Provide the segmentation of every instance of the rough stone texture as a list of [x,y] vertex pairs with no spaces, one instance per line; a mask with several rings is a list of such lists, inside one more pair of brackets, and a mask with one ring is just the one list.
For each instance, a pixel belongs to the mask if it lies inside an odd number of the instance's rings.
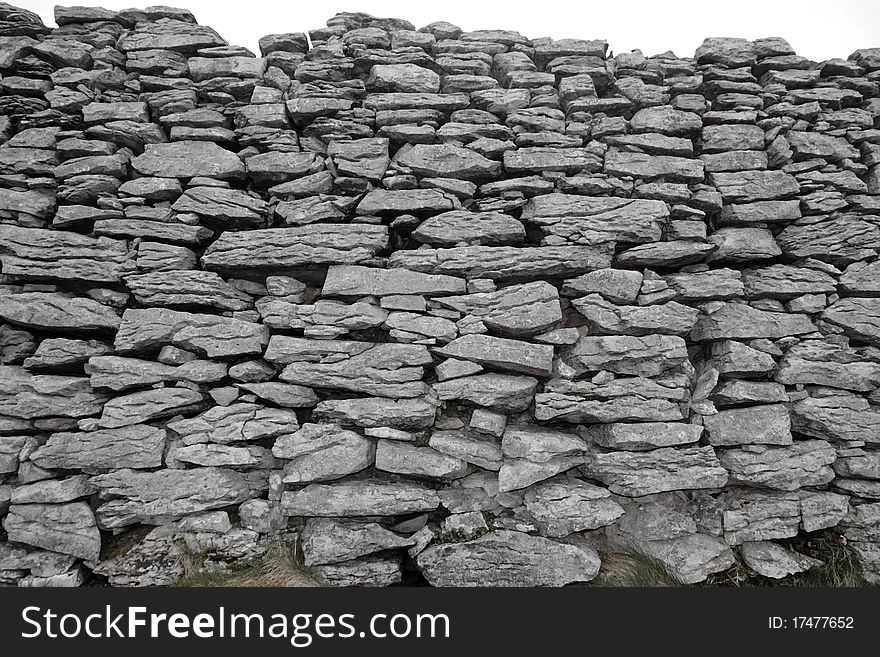
[[707,38],[691,57],[615,52],[602,40],[531,38],[506,30],[465,31],[444,22],[425,27],[356,13],[339,14],[318,30],[270,34],[259,41],[260,57],[227,42],[184,9],[57,8],[55,30],[27,10],[0,9],[0,420],[0,582],[16,585],[92,585],[172,585],[183,575],[186,554],[204,555],[203,571],[226,571],[263,555],[275,541],[299,547],[317,578],[332,585],[393,585],[423,577],[433,585],[560,585],[589,581],[602,565],[588,545],[649,553],[684,583],[697,583],[740,562],[762,577],[787,577],[815,563],[778,542],[818,531],[843,532],[871,582],[880,581],[880,200],[877,48],[821,63],[798,57],[784,39]]

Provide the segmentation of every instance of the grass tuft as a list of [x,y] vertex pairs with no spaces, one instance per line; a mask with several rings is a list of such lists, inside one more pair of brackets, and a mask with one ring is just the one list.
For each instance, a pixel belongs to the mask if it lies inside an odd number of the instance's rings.
[[605,555],[602,562],[602,568],[597,578],[593,581],[594,585],[613,587],[673,587],[686,586],[674,574],[669,571],[663,563],[651,555],[635,550],[623,552],[617,552]]
[[188,555],[184,560],[185,574],[175,585],[181,587],[305,587],[322,586],[322,582],[297,561],[294,550],[287,546],[275,545],[269,549],[264,556],[248,564],[229,571],[200,572],[204,558],[194,555]]

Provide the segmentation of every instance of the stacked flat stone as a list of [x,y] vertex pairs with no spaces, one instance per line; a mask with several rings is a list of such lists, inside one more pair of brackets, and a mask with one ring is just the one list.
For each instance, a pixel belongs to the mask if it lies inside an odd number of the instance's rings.
[[28,11],[0,3],[0,515],[0,582],[22,586],[151,585],[177,582],[187,553],[206,555],[204,569],[225,569],[260,557],[278,540],[301,546],[304,564],[330,585],[561,585],[594,579],[606,553],[635,549],[653,555],[683,582],[696,583],[739,563],[766,577],[782,577],[817,565],[778,541],[821,530],[841,532],[857,553],[869,582],[880,578],[880,48],[818,63],[796,55],[784,39],[707,39],[692,58],[630,52],[612,57],[604,40],[529,38],[504,30],[468,32],[441,22],[417,30],[407,21],[344,13],[309,33],[272,34],[260,40],[261,57],[227,42],[184,10],[161,7],[121,11],[57,7],[55,30]]

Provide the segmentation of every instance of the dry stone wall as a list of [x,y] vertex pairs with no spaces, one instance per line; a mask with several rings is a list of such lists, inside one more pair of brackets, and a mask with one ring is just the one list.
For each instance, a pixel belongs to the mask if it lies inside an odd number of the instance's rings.
[[528,38],[508,30],[465,32],[447,22],[416,29],[407,21],[341,13],[311,33],[272,34],[260,40],[261,57],[228,43],[185,10],[162,7],[122,11],[57,7],[55,30],[28,11],[0,3],[0,517],[0,581],[23,586],[170,584],[181,578],[185,555],[203,555],[205,570],[230,568],[261,556],[278,540],[294,545],[315,575],[335,585],[562,585],[592,580],[613,551],[634,549],[655,556],[679,579],[693,584],[738,563],[764,576],[781,577],[816,564],[787,547],[785,539],[821,530],[842,532],[871,582],[880,576],[880,48],[818,63],[796,55],[784,39],[709,38],[691,57],[611,53],[603,40]]

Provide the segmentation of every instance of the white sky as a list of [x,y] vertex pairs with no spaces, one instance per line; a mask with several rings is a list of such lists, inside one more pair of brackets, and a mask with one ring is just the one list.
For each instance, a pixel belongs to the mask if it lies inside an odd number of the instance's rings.
[[[734,36],[752,39],[767,36],[783,36],[799,54],[817,61],[838,57],[845,58],[857,48],[880,47],[880,0],[702,0],[624,0],[593,2],[589,0],[493,0],[280,0],[177,0],[177,4],[193,11],[199,23],[213,27],[231,44],[246,46],[258,54],[257,39],[267,33],[307,31],[325,26],[326,20],[339,11],[362,11],[376,16],[406,18],[418,28],[436,20],[450,21],[465,30],[488,29],[513,29],[528,37],[607,39],[614,54],[640,48],[646,56],[672,49],[678,56],[690,56],[706,36]],[[175,5],[175,0],[114,0],[71,0],[68,4],[102,6],[111,9],[158,4]],[[39,13],[47,25],[54,26],[53,7],[57,2],[38,0],[6,0]]]

